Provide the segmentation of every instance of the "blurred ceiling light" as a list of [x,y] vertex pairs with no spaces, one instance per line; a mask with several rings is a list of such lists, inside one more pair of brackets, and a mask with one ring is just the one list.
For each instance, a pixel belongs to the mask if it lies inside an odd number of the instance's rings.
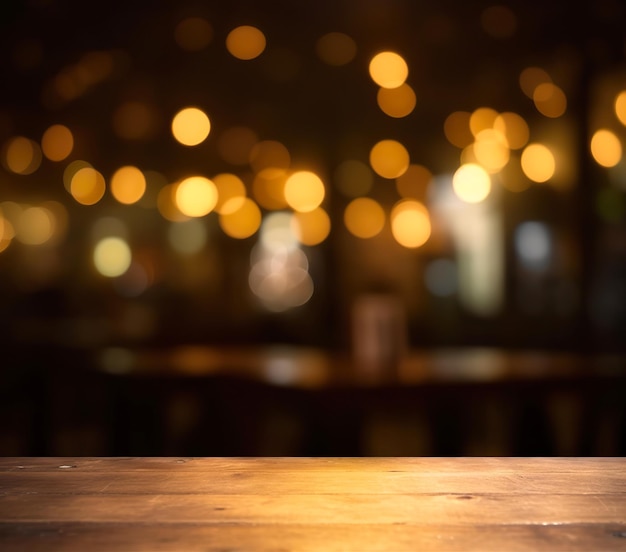
[[344,213],[344,223],[349,232],[355,236],[361,238],[370,238],[379,234],[383,229],[385,222],[385,214],[383,209],[379,203],[370,198],[363,197],[352,200],[346,207]]
[[410,162],[410,157],[406,148],[399,141],[387,139],[380,141],[374,145],[370,152],[369,160],[372,168],[379,176],[389,179],[395,179],[402,175],[408,169]]
[[395,52],[389,51],[384,51],[375,55],[371,60],[369,66],[369,72],[370,76],[375,83],[384,88],[396,88],[404,84],[408,76],[408,67],[407,63],[402,56]]
[[265,50],[266,44],[266,38],[262,31],[253,26],[245,25],[237,27],[229,32],[226,39],[226,46],[231,55],[241,60],[251,60],[257,58]]
[[491,178],[484,168],[476,164],[470,163],[462,165],[457,169],[453,176],[452,182],[454,191],[459,198],[467,203],[478,203],[484,200],[489,194],[491,190]]
[[205,112],[196,107],[188,107],[177,112],[172,121],[171,128],[174,138],[180,143],[187,146],[195,146],[201,143],[208,137],[211,127],[210,121]]
[[545,182],[552,178],[555,172],[556,164],[554,156],[548,147],[542,144],[532,143],[525,147],[521,156],[521,166],[524,173],[530,180],[540,183]]
[[296,211],[303,212],[311,211],[320,206],[325,196],[325,187],[323,182],[319,176],[310,171],[303,170],[295,172],[286,179],[284,190],[285,198],[289,206]]
[[607,168],[616,166],[622,160],[622,145],[618,137],[611,131],[607,129],[600,129],[593,133],[590,144],[591,153],[595,161],[600,165]]
[[214,183],[208,178],[201,176],[192,176],[184,179],[177,184],[175,195],[175,201],[178,208],[184,215],[192,217],[201,217],[206,215],[212,211],[217,203],[218,197],[217,189]]
[[416,96],[414,91],[410,85],[405,83],[395,88],[380,88],[377,94],[377,102],[380,109],[388,116],[396,118],[402,118],[408,116],[414,109],[416,105]]
[[425,244],[428,240],[431,234],[431,225],[429,213],[425,206],[420,202],[413,200],[400,200],[392,209],[390,217],[392,234],[398,243],[403,246],[409,248],[416,248]]
[[41,141],[41,146],[44,156],[52,161],[61,161],[67,158],[72,152],[74,145],[74,138],[70,129],[64,125],[59,124],[55,124],[47,128],[43,135]]

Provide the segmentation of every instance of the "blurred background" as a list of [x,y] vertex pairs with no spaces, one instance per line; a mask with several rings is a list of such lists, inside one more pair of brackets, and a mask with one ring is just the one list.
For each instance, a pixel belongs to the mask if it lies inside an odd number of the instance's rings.
[[204,455],[621,454],[626,450],[626,160],[626,8],[619,0],[538,2],[338,0],[329,5],[281,1],[84,3],[59,0],[6,1],[0,9],[0,284],[1,455],[200,454]]

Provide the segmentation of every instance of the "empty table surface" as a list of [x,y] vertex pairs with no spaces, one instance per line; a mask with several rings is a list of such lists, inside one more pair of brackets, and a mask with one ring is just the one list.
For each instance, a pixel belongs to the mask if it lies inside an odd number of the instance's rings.
[[327,551],[528,550],[626,550],[626,458],[436,458],[432,457],[364,458],[170,458],[0,457],[0,549],[4,551],[167,551],[226,550]]

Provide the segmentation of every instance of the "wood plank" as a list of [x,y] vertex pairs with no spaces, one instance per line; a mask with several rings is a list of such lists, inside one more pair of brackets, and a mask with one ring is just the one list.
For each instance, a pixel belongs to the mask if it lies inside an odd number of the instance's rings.
[[124,523],[99,524],[95,523],[44,523],[12,524],[0,523],[0,540],[3,552],[83,552],[88,550],[92,552],[119,550],[138,552],[210,552],[268,550],[279,551],[296,550],[300,552],[339,551],[380,552],[416,552],[454,551],[509,552],[546,550],[555,551],[617,551],[626,549],[626,525],[605,523],[594,525],[569,524],[559,525],[502,525],[478,524],[473,526],[449,524],[407,525],[364,525],[346,524],[320,525],[257,525],[253,526],[189,524],[145,524],[139,525]]
[[258,473],[298,469],[310,471],[321,470],[326,472],[332,469],[376,472],[388,470],[409,471],[430,471],[434,473],[491,473],[495,470],[528,474],[543,473],[570,473],[574,474],[618,472],[623,473],[626,468],[626,459],[617,457],[569,458],[545,457],[541,458],[487,457],[433,457],[327,458],[288,457],[232,458],[218,457],[214,458],[140,457],[105,457],[101,458],[79,457],[5,457],[0,459],[0,471],[56,471],[60,469],[76,469],[94,471],[134,472],[140,470],[158,471],[163,470],[191,471],[195,473],[203,471],[213,472],[217,471],[253,469]]
[[113,522],[160,523],[183,522],[224,524],[245,523],[307,524],[313,520],[319,524],[398,524],[479,524],[488,519],[491,524],[594,523],[622,523],[626,516],[626,496],[613,494],[593,495],[524,495],[519,493],[507,495],[394,494],[347,495],[343,494],[305,495],[255,494],[251,491],[243,495],[224,494],[176,495],[93,495],[49,494],[43,498],[36,494],[8,494],[0,497],[0,521],[13,522]]
[[288,495],[297,494],[343,494],[348,495],[371,494],[427,494],[438,493],[479,495],[487,492],[491,494],[626,494],[626,468],[620,472],[608,471],[600,477],[581,477],[581,473],[537,473],[530,476],[526,473],[495,470],[488,472],[440,472],[431,468],[427,470],[374,472],[358,470],[307,470],[259,471],[251,469],[249,463],[244,469],[191,472],[174,468],[157,473],[153,471],[85,471],[78,469],[57,469],[53,471],[32,471],[0,472],[0,493],[11,494],[35,493],[41,496],[48,494],[160,494],[244,494],[248,492]]

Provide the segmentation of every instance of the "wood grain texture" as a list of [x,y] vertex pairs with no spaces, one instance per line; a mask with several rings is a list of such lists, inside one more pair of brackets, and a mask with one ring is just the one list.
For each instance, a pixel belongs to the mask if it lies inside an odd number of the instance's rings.
[[15,550],[279,550],[626,550],[626,460],[619,458],[1,458],[0,463],[0,550]]

